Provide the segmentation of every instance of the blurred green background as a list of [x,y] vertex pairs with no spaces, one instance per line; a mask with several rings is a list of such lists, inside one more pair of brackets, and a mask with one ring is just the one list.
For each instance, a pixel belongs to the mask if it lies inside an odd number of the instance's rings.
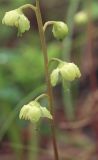
[[[28,9],[25,12],[30,21],[31,25],[29,32],[27,32],[21,37],[17,37],[17,29],[9,27],[2,25],[2,19],[6,11],[14,9],[24,4],[29,3],[35,4],[35,0],[0,0],[0,114],[0,128],[1,154],[0,159],[4,159],[3,155],[7,155],[7,160],[11,160],[8,155],[15,153],[14,159],[26,159],[26,157],[23,157],[23,152],[25,143],[29,145],[29,156],[33,153],[31,148],[36,144],[36,151],[38,147],[38,138],[36,138],[31,141],[32,137],[28,134],[33,132],[30,125],[22,121],[20,121],[18,117],[19,109],[25,104],[31,100],[45,90],[45,81],[43,59],[36,20],[34,13]],[[69,33],[68,37],[64,39],[64,41],[60,42],[54,39],[51,31],[51,27],[47,29],[46,33],[46,37],[48,52],[49,59],[52,57],[56,57],[61,58],[68,61],[72,61],[76,63],[80,68],[83,75],[82,79],[75,82],[70,86],[71,92],[65,94],[62,90],[62,86],[58,85],[54,90],[55,103],[55,107],[57,120],[59,116],[59,123],[62,122],[62,111],[64,108],[64,119],[68,118],[69,120],[73,120],[77,119],[75,113],[78,100],[88,95],[90,88],[87,78],[90,76],[90,59],[88,54],[89,50],[89,40],[90,38],[88,28],[88,23],[81,26],[77,26],[74,21],[74,16],[77,12],[82,10],[86,11],[90,10],[91,14],[91,18],[93,25],[93,49],[94,57],[93,57],[95,68],[95,77],[97,77],[97,55],[98,33],[97,35],[98,27],[98,0],[93,0],[90,6],[88,6],[89,2],[82,0],[50,0],[48,1],[44,0],[40,0],[41,11],[42,11],[43,22],[50,20],[61,20],[67,23],[69,28]],[[45,137],[50,136],[49,125],[45,122],[40,123],[39,135],[43,136],[46,144]],[[57,130],[59,137],[61,134]],[[35,158],[33,155],[33,159],[37,158],[37,153]],[[65,102],[67,107],[64,107]],[[43,101],[42,103],[47,103]],[[97,89],[97,86],[94,87]]]

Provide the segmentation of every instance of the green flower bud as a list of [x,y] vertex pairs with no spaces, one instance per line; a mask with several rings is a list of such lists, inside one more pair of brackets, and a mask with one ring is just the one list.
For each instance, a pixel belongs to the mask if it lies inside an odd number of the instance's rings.
[[60,68],[59,66],[60,72],[60,73],[63,79],[68,81],[72,81],[76,78],[80,78],[81,74],[79,68],[73,63],[67,63],[63,64]]
[[18,35],[23,35],[21,34],[30,29],[30,23],[26,16],[24,15],[20,9],[16,9],[5,13],[5,15],[2,21],[3,24],[10,26],[14,26],[18,28]]
[[81,11],[75,15],[74,19],[76,24],[82,25],[80,24],[86,24],[88,20],[88,18],[87,13],[83,11]]
[[52,119],[52,115],[50,113],[46,108],[41,106],[37,101],[33,101],[29,103],[28,104],[23,106],[20,111],[19,118],[22,119],[29,120],[34,123],[38,122],[41,117],[46,117],[50,119]]
[[59,39],[60,40],[64,39],[65,37],[68,33],[68,29],[67,25],[63,22],[59,21],[60,22],[54,22],[52,31],[55,38]]
[[59,78],[59,69],[57,68],[58,69],[54,69],[51,74],[50,77],[52,86],[56,86],[57,83]]

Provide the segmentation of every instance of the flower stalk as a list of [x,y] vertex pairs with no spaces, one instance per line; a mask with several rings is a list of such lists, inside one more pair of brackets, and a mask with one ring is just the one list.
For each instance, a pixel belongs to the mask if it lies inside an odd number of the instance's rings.
[[42,18],[41,15],[39,3],[39,0],[36,0],[36,15],[38,26],[40,38],[42,48],[44,59],[45,70],[45,74],[47,86],[47,91],[49,106],[49,108],[53,118],[51,121],[51,125],[52,137],[53,146],[54,150],[55,160],[59,160],[57,146],[56,140],[55,129],[54,115],[53,106],[53,96],[51,84],[50,79],[49,71],[48,67],[48,63],[47,48],[46,43],[45,36],[43,28]]
[[43,27],[44,32],[45,32],[48,26],[53,25],[55,21],[49,21],[45,22],[45,23]]
[[18,8],[21,10],[25,10],[23,9],[31,8],[35,13],[36,7],[34,5],[28,4],[26,4]]
[[37,101],[44,97],[47,97],[47,94],[42,94],[36,98],[35,101]]

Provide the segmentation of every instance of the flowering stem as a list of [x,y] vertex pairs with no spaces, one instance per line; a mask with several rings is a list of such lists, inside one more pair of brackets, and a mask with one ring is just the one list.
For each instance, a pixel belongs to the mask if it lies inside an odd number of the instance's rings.
[[[41,44],[43,53],[44,60],[45,70],[45,74],[47,86],[47,94],[45,94],[48,96],[49,108],[53,118],[52,117],[51,124],[52,138],[53,146],[54,150],[55,160],[59,160],[57,146],[55,132],[55,125],[54,118],[53,103],[53,96],[52,89],[50,81],[50,74],[49,76],[48,62],[47,49],[46,42],[44,32],[47,26],[54,23],[55,22],[51,21],[46,23],[45,24],[43,27],[42,19],[40,11],[39,0],[36,0],[36,6],[30,5],[32,4],[27,4],[20,7],[19,9],[23,9],[21,10],[28,8],[28,7],[32,9],[35,12],[37,20],[39,32]],[[42,95],[36,98],[37,100],[43,96],[46,96],[44,95]]]
[[59,160],[57,146],[55,132],[55,124],[54,119],[53,104],[53,97],[52,88],[51,86],[49,73],[48,64],[47,48],[45,38],[43,27],[42,19],[40,11],[39,0],[36,0],[36,15],[38,26],[40,38],[42,48],[44,59],[45,70],[45,74],[47,86],[47,92],[49,103],[49,108],[51,113],[53,117],[52,121],[51,119],[51,124],[52,138],[53,146],[54,150],[55,160]]

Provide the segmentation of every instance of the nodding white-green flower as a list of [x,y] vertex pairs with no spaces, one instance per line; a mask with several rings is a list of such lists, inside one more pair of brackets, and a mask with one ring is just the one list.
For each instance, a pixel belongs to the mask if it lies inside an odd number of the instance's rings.
[[63,79],[65,80],[72,81],[76,78],[80,78],[81,74],[79,68],[77,67],[78,66],[73,63],[66,63],[60,67],[60,73]]
[[86,12],[82,11],[81,11],[77,13],[74,18],[76,24],[82,25],[80,24],[86,24],[88,20],[88,17]]
[[51,85],[54,86],[58,83],[58,82],[60,75],[62,79],[66,81],[72,81],[76,79],[76,78],[80,78],[81,74],[79,69],[78,66],[73,63],[69,63],[65,62],[61,61],[63,62],[60,62],[57,68],[53,70],[50,76],[51,81]]
[[59,69],[57,68],[53,70],[50,76],[52,86],[56,86],[57,83],[59,78]]
[[23,13],[20,9],[16,9],[5,13],[4,17],[2,21],[3,24],[10,26],[14,26],[18,28],[18,35],[23,35],[21,34],[30,29],[30,23],[28,19]]
[[33,101],[29,103],[28,104],[23,106],[20,111],[19,118],[22,119],[29,120],[34,123],[38,122],[41,117],[46,117],[50,119],[52,119],[52,116],[46,107],[42,107],[37,101]]
[[60,40],[64,39],[65,37],[68,33],[68,26],[63,22],[59,21],[57,22],[55,21],[53,25],[53,29],[52,30],[54,37]]

